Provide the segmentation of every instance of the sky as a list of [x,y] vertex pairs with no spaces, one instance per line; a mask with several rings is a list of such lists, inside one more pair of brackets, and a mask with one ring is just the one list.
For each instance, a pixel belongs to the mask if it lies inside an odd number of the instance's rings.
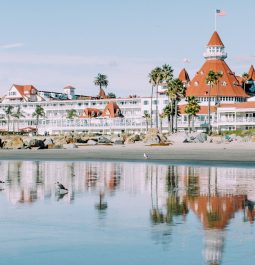
[[214,30],[214,14],[216,9],[224,10],[228,15],[217,18],[217,29],[226,48],[228,55],[227,62],[233,71],[240,74],[247,72],[251,64],[255,63],[255,50],[254,45],[255,39],[253,18],[255,7],[255,0],[186,0],[180,1],[170,0],[38,0],[0,0],[0,95],[5,94],[12,84],[31,84],[40,90],[61,91],[65,85],[75,86],[78,94],[93,95],[98,94],[98,88],[94,86],[93,81],[98,73],[106,74],[110,83],[106,92],[113,92],[118,96],[126,96],[133,94],[148,96],[150,92],[150,86],[148,82],[148,73],[155,67],[166,63],[172,66],[176,77],[182,68],[186,68],[191,78],[199,69],[204,61],[203,52]]

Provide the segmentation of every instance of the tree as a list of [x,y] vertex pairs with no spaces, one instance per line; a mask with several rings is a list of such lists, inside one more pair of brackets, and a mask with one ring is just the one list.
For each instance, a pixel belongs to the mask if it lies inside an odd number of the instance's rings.
[[211,91],[214,85],[217,84],[221,74],[222,77],[222,75],[221,73],[217,73],[212,70],[210,70],[207,75],[206,78],[206,83],[207,83],[209,87],[208,94],[208,134],[211,134]]
[[116,98],[116,97],[115,93],[109,92],[107,96],[109,97],[107,98]]
[[160,84],[163,80],[163,78],[162,69],[159,67],[157,67],[152,70],[152,75],[155,82],[156,92],[156,115],[155,113],[156,117],[156,127],[158,130],[158,88]]
[[77,111],[74,109],[69,109],[71,110],[66,110],[67,114],[67,119],[73,119],[78,116]]
[[98,73],[99,74],[95,77],[94,84],[97,86],[99,86],[101,92],[102,87],[107,87],[108,85],[108,80],[106,75]]
[[156,85],[156,77],[154,69],[149,73],[149,82],[151,85],[151,96],[150,111],[150,121],[151,129],[153,124],[152,108],[152,105],[153,101],[152,103],[153,97],[154,88]]
[[35,110],[32,114],[32,117],[36,117],[36,131],[38,135],[38,126],[40,117],[44,117],[45,116],[45,112],[42,106],[37,105]]
[[160,124],[160,131],[162,134],[162,126],[163,120],[166,116],[166,114],[164,112],[163,110],[163,112],[159,114]]
[[172,119],[171,119],[174,115],[174,109],[175,111],[174,105],[169,103],[167,106],[166,105],[163,111],[166,118],[167,116],[168,122],[168,126],[169,134],[172,130],[172,124],[173,126]]
[[244,91],[246,94],[246,83],[249,78],[249,74],[245,72],[242,74],[242,75],[244,82]]
[[[177,79],[170,80],[167,84],[167,89],[166,94],[168,95],[169,101],[175,109],[174,113],[175,117],[175,130],[177,133],[178,127],[177,121],[178,111],[178,102],[183,98],[186,96],[186,88],[181,80],[177,78]],[[173,115],[172,118],[172,131],[170,132],[173,132]]]
[[196,116],[200,109],[199,101],[193,96],[190,96],[186,98],[188,103],[185,108],[185,112],[188,116],[188,124],[189,132],[191,132],[191,128],[190,125],[191,119],[192,121],[192,132],[194,129],[194,117]]
[[[21,117],[25,117],[24,113],[22,111],[20,106],[18,106],[16,112],[15,111],[12,115],[12,117],[16,118],[18,122],[18,127],[17,125],[18,128],[17,129],[19,130],[19,121]],[[14,122],[13,124],[13,132],[14,130]]]
[[146,111],[145,110],[143,118],[145,118],[146,124],[146,131],[148,131],[149,119],[150,121],[151,115]]
[[12,117],[14,107],[10,105],[8,105],[4,110],[5,113],[7,118],[7,123],[8,133],[9,131],[9,127],[10,121],[11,115]]
[[162,65],[162,78],[163,80],[161,81],[168,83],[166,82],[170,82],[173,78],[173,70],[171,66],[166,64]]

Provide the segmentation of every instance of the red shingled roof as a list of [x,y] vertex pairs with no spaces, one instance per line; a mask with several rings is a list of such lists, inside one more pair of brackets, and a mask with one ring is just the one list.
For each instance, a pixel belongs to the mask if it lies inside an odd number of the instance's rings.
[[101,110],[100,110],[96,108],[86,108],[85,110],[84,108],[83,114],[79,117],[82,118],[93,118],[97,117],[101,115]]
[[106,94],[105,95],[105,91],[101,88],[100,89],[98,97],[101,99],[105,99],[108,98]]
[[38,91],[37,90],[33,85],[18,85],[14,84],[13,86],[17,89],[22,96],[29,95],[30,95],[32,90]]
[[228,108],[226,107],[233,108],[255,108],[255,102],[253,101],[247,101],[249,102],[244,102],[233,104],[222,104],[218,107],[221,108]]
[[224,45],[220,37],[216,31],[215,31],[211,37],[207,45],[208,46],[224,46]]
[[179,76],[178,78],[183,82],[189,82],[190,80],[189,76],[185,68],[184,68],[180,71]]
[[252,64],[251,66],[248,73],[249,75],[249,80],[251,80],[255,81],[255,70]]
[[197,73],[190,83],[190,85],[187,89],[187,96],[191,96],[202,97],[208,95],[209,87],[206,83],[206,77],[209,71],[212,70],[215,72],[220,72],[224,75],[220,78],[219,83],[219,87],[216,85],[213,86],[211,90],[211,97],[220,96],[243,97],[249,97],[244,91],[235,75],[228,66],[225,61],[216,59],[214,60],[207,60],[202,67]]
[[114,102],[109,102],[106,106],[102,114],[103,117],[108,117],[112,118],[119,117],[121,113],[121,111],[118,105]]
[[[208,106],[200,106],[200,109],[198,113],[196,114],[199,115],[204,115],[208,114]],[[188,105],[186,104],[184,105],[180,105],[179,108],[179,112],[182,114],[186,114],[185,111],[185,107]],[[210,107],[211,113],[216,112],[216,106],[212,106]]]

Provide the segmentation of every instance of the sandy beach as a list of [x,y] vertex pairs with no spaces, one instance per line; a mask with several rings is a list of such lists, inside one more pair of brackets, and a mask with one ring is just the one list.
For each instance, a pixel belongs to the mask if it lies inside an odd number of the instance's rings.
[[[211,163],[222,164],[229,163],[242,165],[243,163],[247,164],[255,165],[255,144],[251,143],[219,144],[204,144],[192,143],[186,144],[176,144],[168,146],[147,146],[136,144],[114,146],[102,146],[98,145],[94,146],[81,146],[76,149],[29,150],[0,150],[0,159],[3,160],[92,160],[141,161],[153,161],[185,163]],[[148,159],[144,159],[143,155],[145,152],[148,156]]]

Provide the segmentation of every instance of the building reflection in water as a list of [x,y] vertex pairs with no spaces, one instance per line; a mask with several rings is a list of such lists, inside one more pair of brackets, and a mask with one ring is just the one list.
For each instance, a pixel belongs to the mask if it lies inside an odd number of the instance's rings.
[[[33,203],[37,201],[50,199],[70,203],[74,201],[76,196],[82,193],[93,193],[98,199],[94,206],[96,209],[105,211],[111,206],[107,200],[111,196],[117,196],[117,190],[133,195],[140,194],[148,196],[152,202],[149,211],[152,225],[152,236],[155,241],[166,244],[170,241],[174,225],[182,225],[190,213],[195,214],[203,226],[204,230],[204,258],[208,264],[220,264],[224,250],[225,234],[225,229],[237,212],[243,212],[244,221],[254,222],[255,214],[254,206],[255,200],[255,168],[228,168],[177,166],[158,165],[154,164],[95,162],[61,162],[15,161],[0,161],[1,180],[6,181],[2,192],[12,204],[23,203]],[[55,184],[58,181],[68,188],[69,192],[61,195],[57,193]]]

